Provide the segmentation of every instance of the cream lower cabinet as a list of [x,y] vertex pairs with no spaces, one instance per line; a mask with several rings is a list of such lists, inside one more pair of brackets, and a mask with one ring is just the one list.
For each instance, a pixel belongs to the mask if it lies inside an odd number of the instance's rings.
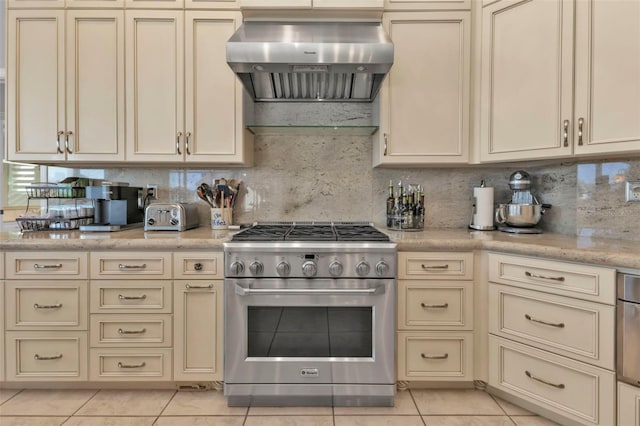
[[615,269],[518,256],[489,253],[489,386],[538,406],[559,416],[556,420],[569,419],[574,422],[589,425],[611,425],[615,424],[615,282]]
[[632,386],[626,383],[618,382],[618,400],[617,417],[619,426],[640,426],[640,388]]
[[640,152],[640,83],[637,76],[640,72],[640,5],[637,1],[561,0],[557,1],[535,0],[531,1],[501,0],[482,8],[481,151],[480,160],[486,162],[568,157],[574,155]]
[[120,10],[9,10],[7,18],[8,25],[7,36],[7,156],[9,160],[42,163],[90,162],[115,162],[124,160],[124,12]]
[[[0,354],[4,355],[0,358],[0,382],[5,381],[5,362],[6,358],[5,343],[5,334],[4,319],[4,315],[0,315]],[[6,309],[4,301],[5,286],[4,281],[0,280],[0,306],[4,310]],[[4,264],[3,263],[3,253],[0,253],[0,265]],[[4,274],[3,268],[0,268],[1,276],[5,275]]]
[[176,334],[174,345],[174,380],[195,382],[202,381],[222,381],[223,375],[222,367],[223,355],[222,349],[223,337],[223,253],[204,254],[199,252],[174,252],[174,265],[175,277],[180,279],[174,280],[174,323]]
[[4,327],[5,381],[82,381],[88,378],[87,359],[87,329],[88,283],[87,254],[83,252],[12,251],[4,253],[5,263],[2,312]]
[[90,328],[89,381],[171,381],[173,360],[172,281],[172,267],[171,252],[154,252],[138,253],[112,252],[90,252],[91,277],[90,294]]
[[398,257],[398,310],[397,356],[398,380],[402,386],[409,382],[432,382],[473,381],[473,280],[473,253],[419,252],[399,252]]
[[374,138],[373,166],[395,165],[458,164],[467,163],[469,155],[470,33],[470,12],[461,11],[384,13],[383,23],[394,44],[395,54],[394,65],[383,83],[379,97],[380,107],[380,130]]
[[170,10],[126,10],[127,142],[127,160],[137,162],[167,162],[247,164],[252,160],[252,136],[243,126],[243,91],[235,75],[226,64],[226,42],[243,20],[240,12],[222,11],[187,12]]
[[383,0],[239,0],[240,8],[278,9],[323,9],[327,8],[332,9],[382,9],[383,5]]

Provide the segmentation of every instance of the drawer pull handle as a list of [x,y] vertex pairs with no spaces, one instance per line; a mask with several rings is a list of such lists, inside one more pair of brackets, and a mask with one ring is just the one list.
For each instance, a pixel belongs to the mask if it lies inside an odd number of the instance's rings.
[[199,262],[194,264],[194,269],[195,271],[199,271],[203,270],[203,264]]
[[142,269],[146,268],[146,264],[136,265],[132,265],[120,264],[119,263],[118,268],[122,270],[133,269]]
[[449,268],[449,266],[448,264],[440,265],[429,265],[421,264],[422,269],[427,270],[445,270]]
[[427,355],[423,353],[421,353],[421,357],[424,359],[447,359],[448,357],[448,353],[446,353],[442,355]]
[[563,282],[565,281],[565,277],[562,276],[558,277],[552,277],[535,274],[531,273],[532,272],[525,271],[525,274],[527,277],[548,280]]
[[525,318],[530,321],[558,328],[564,328],[566,324],[562,323],[552,323],[541,320],[534,318],[527,314],[524,314]]
[[143,300],[147,298],[146,294],[142,294],[141,296],[127,296],[120,294],[119,293],[118,298],[121,300]]
[[46,356],[41,356],[37,354],[35,354],[34,357],[34,359],[39,361],[44,360],[52,360],[61,359],[63,356],[63,354],[59,354],[54,356],[44,357]]
[[188,290],[193,289],[212,289],[213,287],[213,283],[208,284],[210,285],[205,285],[199,286],[195,285],[185,284],[185,288]]
[[37,263],[33,265],[34,270],[35,269],[57,269],[62,268],[63,265],[61,263],[57,264],[53,264],[49,265],[45,264],[37,264]]
[[440,304],[429,304],[421,303],[421,307],[425,309],[432,308],[448,308],[448,303]]
[[40,305],[36,303],[32,306],[34,306],[34,309],[58,309],[62,307],[63,305],[60,303],[58,303],[54,305]]
[[143,361],[142,363],[135,365],[130,365],[121,363],[123,362],[118,362],[117,366],[122,369],[141,368],[146,366],[146,362]]
[[525,370],[525,375],[531,379],[555,388],[560,389],[564,389],[566,385],[562,384],[555,384],[544,380],[537,377],[533,375],[528,371]]
[[118,330],[119,335],[120,334],[142,334],[146,332],[146,328],[142,328],[141,330],[124,330],[120,328]]

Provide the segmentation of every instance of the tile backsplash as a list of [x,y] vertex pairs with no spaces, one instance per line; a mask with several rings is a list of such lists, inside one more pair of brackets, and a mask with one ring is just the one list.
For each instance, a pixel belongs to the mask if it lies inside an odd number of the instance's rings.
[[208,223],[209,207],[196,197],[195,188],[202,182],[210,183],[217,177],[242,179],[244,183],[234,213],[234,222],[302,220],[363,220],[383,224],[385,219],[385,202],[389,180],[421,184],[425,187],[426,211],[425,227],[466,227],[470,221],[473,187],[479,185],[481,179],[495,189],[495,203],[509,202],[508,177],[514,170],[525,169],[533,178],[533,193],[540,202],[553,205],[540,222],[543,230],[574,235],[640,240],[640,233],[636,229],[640,216],[640,203],[625,203],[624,198],[625,180],[640,180],[640,158],[610,161],[557,162],[553,164],[507,165],[388,169],[372,168],[372,137],[310,136],[259,136],[255,142],[255,166],[250,168],[110,168],[102,170],[50,168],[49,181],[57,181],[72,175],[128,182],[132,185],[144,187],[149,183],[158,184],[160,200],[170,202],[184,201],[199,203],[201,223]]

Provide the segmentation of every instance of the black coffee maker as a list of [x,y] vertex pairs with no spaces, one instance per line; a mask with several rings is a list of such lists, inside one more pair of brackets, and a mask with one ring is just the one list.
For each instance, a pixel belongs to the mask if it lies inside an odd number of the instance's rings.
[[80,231],[115,231],[138,226],[142,226],[144,217],[142,205],[142,200],[143,188],[139,187],[130,187],[128,183],[105,182],[100,186],[86,186],[86,198],[94,200],[95,213],[93,224],[80,226]]

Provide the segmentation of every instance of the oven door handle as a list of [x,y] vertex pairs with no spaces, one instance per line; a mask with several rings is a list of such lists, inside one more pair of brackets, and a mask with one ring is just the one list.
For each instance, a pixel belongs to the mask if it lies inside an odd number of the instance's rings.
[[385,290],[383,285],[368,288],[344,289],[328,289],[324,288],[298,289],[281,289],[259,288],[247,288],[237,284],[235,286],[235,293],[240,296],[247,296],[255,294],[266,295],[347,295],[351,294],[364,295],[375,295],[384,294]]

